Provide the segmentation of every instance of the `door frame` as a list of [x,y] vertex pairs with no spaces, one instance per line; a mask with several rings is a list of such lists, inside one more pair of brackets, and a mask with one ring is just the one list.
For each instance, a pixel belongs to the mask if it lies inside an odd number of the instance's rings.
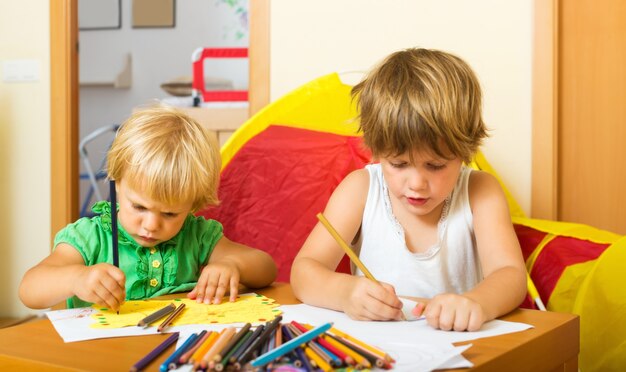
[[531,188],[531,217],[536,218],[554,220],[559,220],[558,189],[559,185],[558,172],[558,99],[558,22],[559,0],[534,0],[534,31],[532,91],[532,151],[531,174],[532,179]]
[[51,205],[51,243],[57,231],[78,218],[79,181],[78,156],[78,116],[79,112],[78,99],[78,58],[77,47],[78,29],[77,0],[50,0],[50,118],[50,136],[51,146],[50,163]]

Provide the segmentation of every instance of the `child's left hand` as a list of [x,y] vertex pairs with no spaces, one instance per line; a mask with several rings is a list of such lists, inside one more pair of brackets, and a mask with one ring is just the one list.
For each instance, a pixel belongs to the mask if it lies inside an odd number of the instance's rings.
[[219,304],[227,291],[230,293],[230,301],[234,302],[237,297],[240,278],[240,274],[238,268],[234,263],[223,262],[211,263],[204,267],[195,287],[187,296],[191,299],[195,299],[199,303],[203,302],[207,304],[211,303],[215,304]]
[[422,314],[415,314],[422,311],[418,304],[412,313],[417,316],[424,315],[429,325],[435,328],[447,331],[451,330],[458,331],[478,331],[487,318],[483,307],[476,301],[468,297],[461,295],[448,293],[444,293],[436,296],[428,302]]

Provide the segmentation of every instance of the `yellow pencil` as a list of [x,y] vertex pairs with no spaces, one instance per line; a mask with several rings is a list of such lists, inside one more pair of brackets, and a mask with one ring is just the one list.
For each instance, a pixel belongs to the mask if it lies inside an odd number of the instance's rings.
[[380,284],[365,266],[354,252],[341,237],[334,228],[324,216],[322,213],[318,213],[317,217],[324,226],[349,257],[354,264],[362,271],[367,278],[379,284]]
[[315,363],[317,367],[321,369],[325,372],[331,371],[334,369],[325,361],[309,346],[305,346],[304,351],[306,355],[309,359]]
[[323,339],[342,352],[351,357],[352,357],[357,364],[357,367],[370,368],[372,367],[371,363],[363,356],[355,351],[347,347],[331,337],[326,335],[322,335]]
[[[367,278],[373,281],[378,284],[380,284],[376,278],[372,275],[362,262],[354,252],[342,238],[322,213],[318,213],[317,217],[336,241],[349,257],[352,262],[362,271]],[[400,320],[407,320],[406,316],[403,312]]]
[[347,340],[352,342],[389,362],[395,362],[395,360],[385,352],[360,340],[355,338],[352,336],[333,327],[332,327],[330,331],[332,333]]

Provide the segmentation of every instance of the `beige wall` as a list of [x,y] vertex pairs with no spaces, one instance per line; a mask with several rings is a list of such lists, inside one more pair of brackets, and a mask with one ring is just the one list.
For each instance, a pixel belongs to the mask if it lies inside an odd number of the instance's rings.
[[270,19],[270,86],[271,100],[310,80],[327,73],[368,69],[375,63],[393,51],[414,46],[441,49],[454,53],[466,60],[478,74],[484,91],[484,117],[492,132],[483,149],[485,154],[525,212],[530,213],[531,167],[531,96],[532,2],[525,0],[500,1],[496,0],[396,0],[392,1],[376,0],[271,0]]
[[[50,140],[49,9],[48,0],[25,0],[21,1],[0,1],[0,207],[2,211],[0,217],[0,316],[20,316],[29,312],[18,299],[17,288],[24,272],[48,254],[50,247]],[[8,83],[4,81],[4,62],[23,59],[39,61],[39,81]]]

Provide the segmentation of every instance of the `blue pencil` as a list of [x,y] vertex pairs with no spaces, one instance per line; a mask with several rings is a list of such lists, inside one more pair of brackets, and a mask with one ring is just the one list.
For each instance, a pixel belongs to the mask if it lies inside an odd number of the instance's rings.
[[305,343],[311,340],[330,329],[334,323],[329,322],[306,332],[299,336],[292,339],[278,347],[264,354],[253,360],[250,364],[254,367],[259,367],[264,365],[283,355]]
[[143,358],[133,365],[130,370],[131,372],[135,372],[139,371],[143,369],[153,360],[173,343],[177,341],[179,334],[178,332],[174,333]]
[[197,332],[189,336],[185,342],[169,357],[161,364],[160,369],[161,372],[165,372],[169,370],[169,369],[173,369],[177,368],[178,364],[177,362],[179,357],[195,342],[198,336]]
[[110,180],[110,188],[111,210],[111,218],[112,240],[112,247],[113,265],[119,268],[119,262],[118,239],[117,213],[116,189],[114,180]]

